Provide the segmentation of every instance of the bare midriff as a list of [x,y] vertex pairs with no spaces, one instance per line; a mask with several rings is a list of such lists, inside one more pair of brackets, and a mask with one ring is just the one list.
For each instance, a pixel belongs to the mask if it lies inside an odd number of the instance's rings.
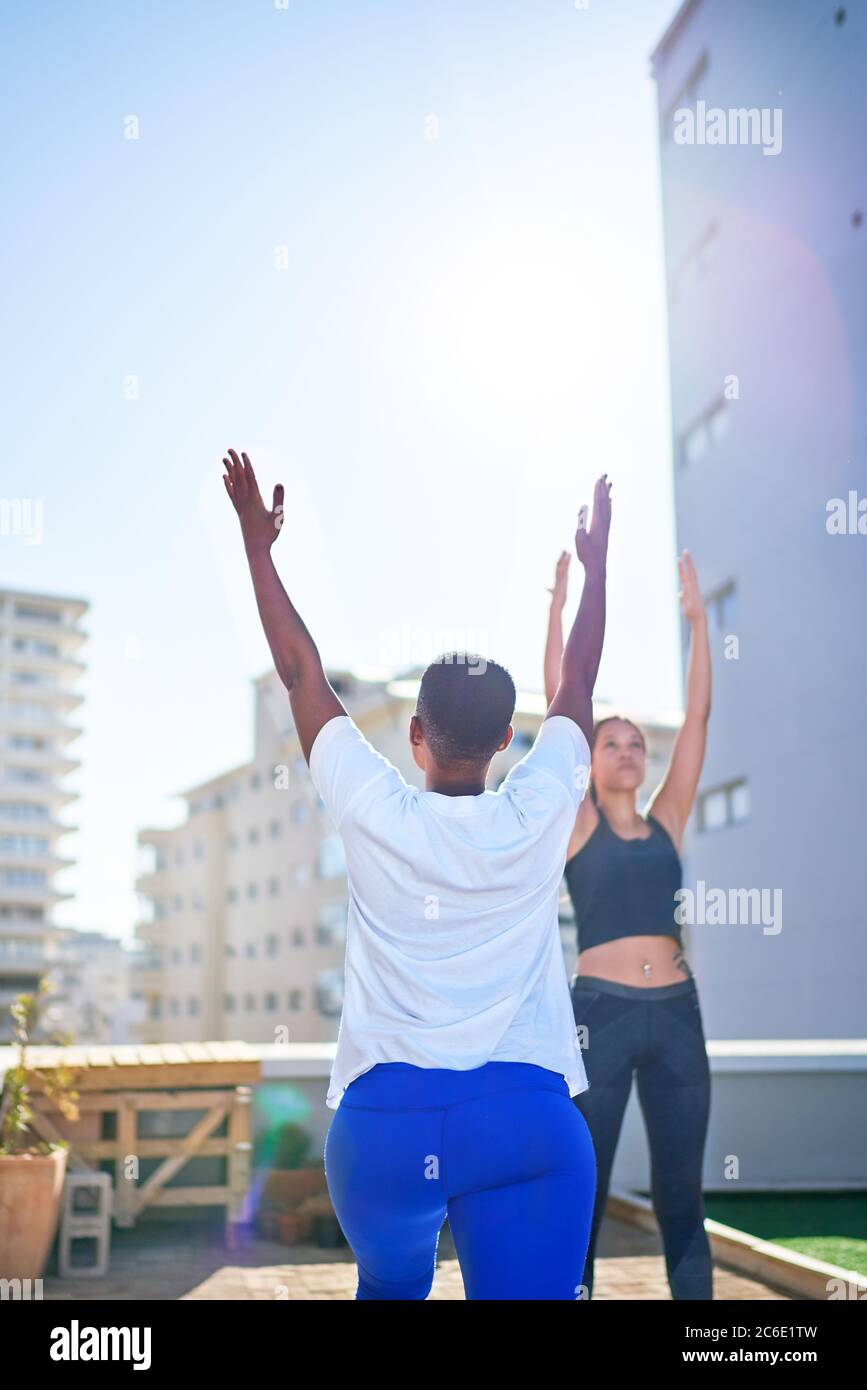
[[651,987],[671,984],[692,978],[692,973],[681,947],[674,936],[645,935],[623,937],[586,949],[579,954],[576,974],[599,977],[623,984]]

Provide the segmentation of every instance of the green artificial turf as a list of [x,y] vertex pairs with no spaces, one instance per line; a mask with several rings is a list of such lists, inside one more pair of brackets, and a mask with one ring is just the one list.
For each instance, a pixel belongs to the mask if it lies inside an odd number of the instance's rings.
[[776,1193],[705,1193],[705,1217],[810,1257],[867,1275],[867,1191],[839,1193],[794,1192]]

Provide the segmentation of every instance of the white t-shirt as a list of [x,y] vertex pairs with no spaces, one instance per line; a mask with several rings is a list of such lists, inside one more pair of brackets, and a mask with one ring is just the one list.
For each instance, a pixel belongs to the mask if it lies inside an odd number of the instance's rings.
[[455,796],[417,789],[369,743],[348,714],[330,719],[317,734],[310,755],[310,775],[344,841],[349,895],[343,1012],[326,1105],[335,1110],[349,1082],[378,1063],[399,1061],[426,1068],[473,1070],[492,1060],[532,1063],[563,1075],[573,1096],[588,1088],[570,996],[558,924],[558,901],[570,833],[589,780],[590,750],[580,726],[564,715],[544,718],[532,748],[509,772],[497,791]]

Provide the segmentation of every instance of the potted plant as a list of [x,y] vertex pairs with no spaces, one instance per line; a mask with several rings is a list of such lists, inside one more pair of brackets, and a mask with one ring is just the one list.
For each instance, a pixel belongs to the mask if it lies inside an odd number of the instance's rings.
[[310,1164],[308,1158],[311,1142],[310,1136],[303,1127],[293,1122],[286,1122],[267,1135],[258,1147],[255,1166],[266,1169],[261,1190],[264,1208],[290,1209],[307,1197],[324,1191],[326,1186],[323,1166]]
[[2,1095],[0,1099],[0,1279],[35,1279],[41,1275],[57,1229],[68,1151],[66,1142],[52,1143],[37,1139],[31,1127],[34,1116],[27,1076],[38,1076],[44,1096],[70,1121],[78,1120],[78,1093],[70,1089],[72,1073],[64,1066],[45,1073],[28,1067],[27,1056],[48,986],[41,982],[38,993],[19,995],[10,1007],[18,1060],[2,1079]]

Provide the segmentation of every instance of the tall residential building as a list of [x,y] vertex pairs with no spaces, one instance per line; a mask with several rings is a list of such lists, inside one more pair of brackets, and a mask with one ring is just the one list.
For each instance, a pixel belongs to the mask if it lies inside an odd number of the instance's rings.
[[716,1039],[863,1037],[867,986],[864,778],[867,767],[865,604],[867,597],[867,197],[864,138],[867,127],[867,11],[864,6],[745,0],[690,0],[679,10],[652,57],[658,97],[667,279],[677,533],[696,561],[709,612],[714,664],[714,692],[708,751],[686,855],[697,923],[689,929],[690,956],[700,984],[708,1034]]
[[54,906],[68,895],[56,889],[55,873],[73,862],[59,853],[59,840],[73,828],[60,820],[59,811],[76,797],[64,787],[64,778],[79,765],[68,756],[67,747],[81,732],[69,719],[83,698],[73,688],[85,668],[77,655],[87,636],[78,624],[89,606],[78,599],[5,590],[0,591],[0,1041],[12,1036],[8,1007],[17,994],[34,991],[50,967]]
[[[274,672],[255,681],[255,732],[253,760],[185,793],[188,815],[174,830],[144,829],[138,838],[148,861],[137,883],[146,908],[136,936],[146,948],[134,971],[135,993],[144,1005],[144,1019],[135,1033],[140,1041],[196,1041],[241,1038],[253,1042],[318,1042],[336,1038],[342,1002],[347,902],[346,872],[341,842],[313,786],[294,729],[288,697]],[[409,750],[408,724],[415,707],[418,676],[385,684],[364,681],[347,671],[331,671],[328,678],[367,739],[416,786],[423,782]],[[512,745],[493,761],[489,783],[493,788],[531,745],[545,708],[541,697],[521,695],[518,700]],[[644,725],[649,745],[648,786],[658,781],[669,755],[676,720],[651,720]],[[561,922],[567,968],[574,962],[574,927],[566,899]]]

